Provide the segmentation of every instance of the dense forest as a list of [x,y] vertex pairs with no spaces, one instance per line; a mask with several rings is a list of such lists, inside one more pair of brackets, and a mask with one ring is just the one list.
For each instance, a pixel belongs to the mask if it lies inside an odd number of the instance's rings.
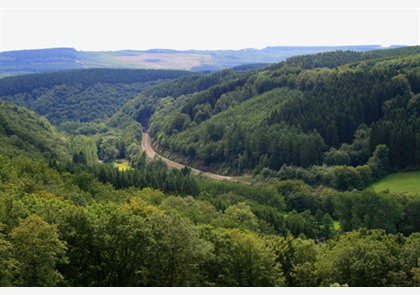
[[[372,180],[392,171],[418,168],[420,164],[420,127],[418,123],[420,47],[385,50],[375,54],[375,50],[366,54],[343,52],[324,53],[317,55],[292,58],[284,63],[273,65],[263,70],[243,72],[225,72],[223,82],[213,85],[202,91],[172,95],[158,100],[149,123],[151,136],[155,138],[156,146],[166,152],[169,156],[194,166],[206,167],[226,174],[262,173],[280,178],[288,178],[285,170],[305,168],[303,180],[332,185],[329,174],[339,166],[350,174],[367,173]],[[358,188],[366,187],[367,184],[349,184],[343,186]],[[334,65],[360,59],[361,61],[334,67]],[[308,60],[314,64],[332,68],[314,68]],[[153,101],[152,97],[141,101]]]
[[67,71],[43,73],[1,78],[0,89],[0,100],[9,101],[33,110],[49,119],[55,125],[68,121],[76,121],[85,122],[109,118],[127,102],[135,97],[144,89],[159,82],[190,74],[186,71],[164,70],[138,70],[116,69],[85,69]]
[[[208,286],[285,286],[302,287],[331,286],[387,286],[420,287],[420,195],[413,193],[376,192],[366,188],[374,181],[394,171],[415,170],[419,168],[420,47],[411,47],[369,53],[335,52],[294,58],[279,64],[203,74],[178,73],[164,81],[159,78],[138,88],[138,95],[115,108],[104,117],[71,120],[69,114],[79,115],[77,102],[68,109],[57,103],[49,106],[46,119],[34,106],[29,111],[18,95],[28,95],[44,87],[51,100],[58,99],[58,85],[70,92],[78,87],[84,91],[94,87],[116,98],[129,89],[106,88],[120,84],[103,81],[92,72],[92,83],[63,81],[56,85],[14,90],[11,83],[7,102],[0,102],[0,286]],[[153,137],[156,149],[167,156],[204,169],[243,176],[245,182],[217,181],[202,175],[193,175],[188,167],[178,170],[169,168],[160,159],[148,159],[142,149],[142,132],[147,129]],[[119,169],[115,164],[118,159],[129,162],[128,169]],[[63,102],[73,99],[82,102],[82,96],[62,96]],[[69,77],[76,79],[78,71],[71,71]]]

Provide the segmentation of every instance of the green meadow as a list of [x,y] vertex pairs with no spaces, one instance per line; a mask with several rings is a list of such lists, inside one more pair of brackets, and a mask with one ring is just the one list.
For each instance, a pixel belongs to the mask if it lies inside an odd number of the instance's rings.
[[129,170],[133,170],[134,169],[130,166],[128,161],[126,160],[119,160],[114,162],[114,166],[118,168],[121,171]]
[[385,191],[387,190],[391,192],[408,192],[416,194],[420,194],[420,171],[413,172],[402,172],[389,175],[381,180],[373,184],[370,188],[377,192]]

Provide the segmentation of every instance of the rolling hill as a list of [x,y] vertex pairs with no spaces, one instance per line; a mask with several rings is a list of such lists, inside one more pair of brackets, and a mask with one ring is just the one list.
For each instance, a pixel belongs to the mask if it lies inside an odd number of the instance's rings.
[[179,51],[167,49],[104,51],[93,52],[89,51],[78,51],[73,48],[56,48],[0,52],[0,77],[19,74],[89,68],[122,68],[145,69],[171,69],[199,71],[214,71],[246,64],[264,63],[264,64],[282,61],[292,56],[339,50],[366,51],[377,49],[381,46],[344,46],[330,47],[326,46],[312,47],[298,47],[280,46],[261,49],[223,50],[191,50]]

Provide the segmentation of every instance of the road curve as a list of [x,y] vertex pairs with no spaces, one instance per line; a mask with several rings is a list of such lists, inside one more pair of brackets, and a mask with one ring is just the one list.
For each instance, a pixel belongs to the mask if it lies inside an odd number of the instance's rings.
[[[185,167],[185,165],[178,163],[161,156],[154,151],[151,145],[151,140],[149,135],[147,132],[143,132],[142,143],[142,148],[145,152],[147,156],[148,157],[152,159],[158,157],[170,167],[178,169],[181,169]],[[229,176],[224,176],[208,172],[204,172],[200,170],[193,168],[191,168],[191,173],[197,175],[201,174],[216,180],[228,180],[233,181],[233,178]]]

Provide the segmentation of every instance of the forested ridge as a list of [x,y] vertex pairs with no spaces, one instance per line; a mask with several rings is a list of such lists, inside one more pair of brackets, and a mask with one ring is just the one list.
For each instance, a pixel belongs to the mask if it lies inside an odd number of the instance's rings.
[[[229,72],[223,82],[196,93],[165,97],[159,101],[150,120],[150,132],[158,147],[168,155],[193,166],[210,167],[216,171],[229,174],[240,174],[249,171],[281,178],[289,178],[285,170],[295,170],[300,167],[305,168],[300,177],[305,180],[331,185],[330,170],[340,165],[354,174],[352,168],[365,169],[373,180],[384,174],[405,169],[417,169],[420,163],[419,112],[419,47],[407,48],[368,52],[366,59],[362,53],[355,53],[362,61],[329,68],[306,68],[308,63],[316,61],[326,67],[333,61],[337,64],[342,64],[350,53],[344,52],[322,53],[318,55],[292,58],[283,63],[254,72],[241,73]],[[377,155],[386,153],[382,169],[373,157],[378,147]],[[360,188],[364,186],[356,184],[352,187]]]
[[146,88],[159,82],[190,74],[186,71],[166,70],[140,70],[118,69],[84,69],[76,70],[42,73],[2,78],[0,85],[0,99],[24,106],[46,117],[55,125],[68,121],[77,121],[86,122],[98,119],[108,119],[127,102],[135,97]]
[[[267,67],[240,71],[226,70],[210,74],[188,75],[145,87],[137,97],[129,101],[108,119],[80,121],[64,120],[53,126],[44,116],[6,101],[0,104],[0,286],[284,286],[305,287],[328,286],[420,286],[420,195],[413,193],[374,192],[365,187],[393,171],[416,170],[419,164],[419,47],[403,50],[384,50],[360,61],[334,61],[339,67],[317,68],[293,65],[300,57]],[[192,175],[189,168],[178,170],[168,168],[162,161],[148,159],[141,149],[143,129],[149,129],[160,152],[200,168],[246,176],[247,184],[213,180],[201,175]],[[341,53],[333,52],[327,57],[323,54],[311,56],[324,64],[342,57]],[[122,171],[114,165],[116,160],[127,160],[130,168]],[[65,115],[72,110],[50,108],[51,117],[60,112]],[[309,57],[301,57],[308,64]]]

